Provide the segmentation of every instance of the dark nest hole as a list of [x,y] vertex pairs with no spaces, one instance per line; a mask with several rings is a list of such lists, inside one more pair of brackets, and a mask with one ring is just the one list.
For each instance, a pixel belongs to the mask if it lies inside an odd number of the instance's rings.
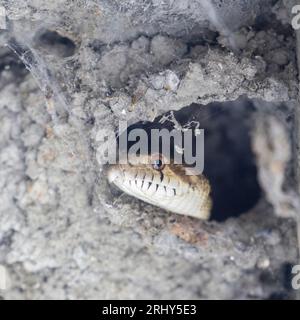
[[204,130],[205,139],[204,156],[205,161],[204,166],[204,174],[211,182],[213,203],[212,220],[223,221],[230,217],[236,217],[246,212],[254,207],[260,198],[261,192],[257,177],[257,168],[254,154],[251,148],[251,124],[253,128],[253,115],[255,111],[255,106],[249,99],[240,99],[236,101],[220,103],[214,102],[205,106],[193,104],[174,113],[175,117],[183,124],[193,121],[200,123],[200,128]]
[[9,67],[10,72],[15,76],[13,80],[17,83],[21,83],[26,75],[28,74],[28,71],[23,63],[18,59],[16,57],[12,52],[8,51],[3,55],[1,55],[0,60],[1,58],[0,67],[0,74]]
[[44,51],[55,55],[63,58],[73,56],[76,50],[76,46],[74,42],[69,38],[61,35],[58,32],[50,30],[41,30],[35,38],[35,45],[40,49]]
[[[257,170],[255,158],[251,148],[251,126],[253,127],[252,117],[255,112],[255,106],[250,100],[242,98],[236,101],[220,103],[214,102],[205,106],[197,104],[193,104],[178,111],[174,111],[174,116],[181,126],[188,126],[190,122],[193,129],[198,121],[200,124],[200,129],[204,129],[204,174],[209,180],[211,184],[213,201],[212,220],[223,221],[230,217],[236,217],[248,211],[256,205],[261,195],[261,191],[257,177]],[[170,116],[170,111],[162,116],[158,117],[154,122],[140,122],[133,125],[128,128],[128,133],[131,129],[138,128],[144,128],[150,137],[150,130],[154,128],[166,128],[170,130],[174,128],[174,124],[170,119],[160,124],[162,117]]]

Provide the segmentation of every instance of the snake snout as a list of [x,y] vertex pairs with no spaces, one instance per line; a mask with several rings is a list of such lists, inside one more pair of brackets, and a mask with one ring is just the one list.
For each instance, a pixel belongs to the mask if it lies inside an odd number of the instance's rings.
[[113,183],[121,177],[121,171],[115,166],[111,166],[108,168],[107,175],[107,176],[109,183]]
[[187,215],[203,219],[207,219],[209,216],[211,202],[209,196],[210,187],[207,181],[204,177],[195,183],[191,177],[186,177],[182,175],[183,170],[176,170],[167,165],[163,170],[155,170],[151,165],[124,165],[112,165],[108,168],[107,177],[109,182],[127,194],[153,205],[175,213]]

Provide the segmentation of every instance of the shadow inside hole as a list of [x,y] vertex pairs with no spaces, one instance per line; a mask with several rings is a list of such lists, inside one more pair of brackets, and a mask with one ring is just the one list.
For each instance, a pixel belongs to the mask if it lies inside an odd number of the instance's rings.
[[200,121],[200,129],[204,129],[205,138],[204,159],[205,157],[204,171],[204,175],[209,179],[212,189],[213,206],[211,219],[219,221],[223,221],[230,217],[235,217],[253,208],[258,201],[261,195],[261,190],[257,178],[257,169],[254,155],[251,148],[250,132],[251,126],[251,116],[256,109],[249,99],[240,99],[234,102],[214,103],[204,106],[193,104],[174,113],[176,119],[183,123],[187,123],[191,121]]
[[35,40],[35,43],[38,48],[48,53],[50,53],[63,58],[72,56],[75,53],[76,47],[75,43],[70,39],[59,34],[58,32],[50,30],[43,30],[43,31],[39,33]]

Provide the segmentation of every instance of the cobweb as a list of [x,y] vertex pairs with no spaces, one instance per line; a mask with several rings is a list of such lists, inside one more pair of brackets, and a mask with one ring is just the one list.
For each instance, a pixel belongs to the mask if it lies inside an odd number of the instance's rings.
[[[12,38],[6,44],[18,57],[24,64],[36,81],[45,98],[47,110],[52,119],[54,132],[59,125],[67,122],[70,118],[73,120],[77,118],[77,116],[73,114],[71,105],[67,100],[66,94],[62,91],[58,82],[53,73],[47,65],[42,56],[29,44],[20,43]],[[87,135],[80,124],[80,121],[72,121],[72,124],[80,133],[81,140],[79,144],[86,145],[90,143]],[[66,137],[60,136],[69,152],[77,156],[77,151],[70,144]],[[91,169],[91,161],[85,153],[86,158],[84,162],[86,169]]]

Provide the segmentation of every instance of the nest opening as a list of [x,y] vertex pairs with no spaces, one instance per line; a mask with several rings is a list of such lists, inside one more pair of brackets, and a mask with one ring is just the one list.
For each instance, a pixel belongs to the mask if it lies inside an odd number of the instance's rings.
[[36,46],[44,51],[46,51],[57,56],[64,58],[69,57],[74,55],[76,50],[76,46],[74,42],[69,38],[61,35],[58,32],[50,30],[42,30],[38,35],[35,40],[35,42]]
[[200,128],[204,130],[205,138],[204,157],[205,161],[204,166],[204,175],[209,179],[212,189],[213,208],[211,219],[219,221],[223,221],[231,217],[237,217],[246,212],[255,206],[261,197],[261,189],[258,182],[255,156],[251,148],[251,116],[255,111],[255,106],[249,99],[240,99],[230,102],[214,102],[205,106],[193,104],[174,113],[176,119],[182,123],[187,123],[193,121],[200,123]]
[[[253,208],[258,202],[261,196],[261,189],[258,182],[255,156],[251,148],[251,120],[255,110],[255,105],[248,99],[242,98],[235,101],[227,102],[214,102],[207,105],[192,104],[177,111],[172,112],[176,120],[182,127],[195,129],[197,127],[204,130],[204,170],[203,174],[209,179],[211,185],[213,205],[211,219],[222,222],[231,217],[237,217]],[[159,129],[166,128],[170,130],[174,129],[174,123],[170,116],[171,112],[167,112],[153,121],[155,122],[139,122],[127,128],[127,135],[132,129],[139,128],[143,128],[150,135],[151,129]],[[194,145],[192,145],[193,153],[195,152]],[[162,118],[169,119],[162,122]],[[173,146],[171,142],[171,156]],[[148,144],[150,147],[150,140]],[[184,146],[184,148],[191,146]]]

